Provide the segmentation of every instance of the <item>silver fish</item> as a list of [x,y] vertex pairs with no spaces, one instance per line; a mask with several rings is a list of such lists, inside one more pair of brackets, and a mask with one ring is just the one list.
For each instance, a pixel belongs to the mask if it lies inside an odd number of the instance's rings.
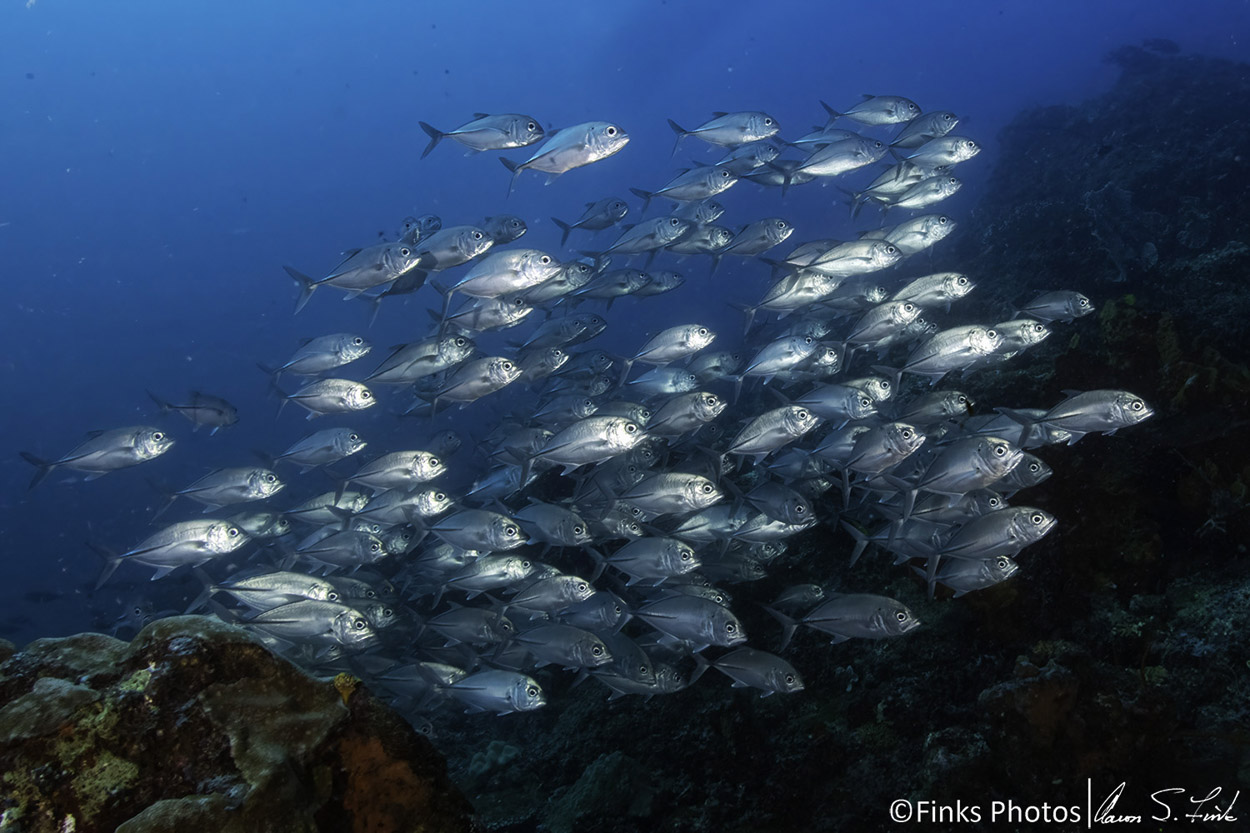
[[682,139],[690,135],[712,144],[731,147],[770,138],[779,132],[780,126],[774,118],[766,113],[755,111],[744,111],[729,113],[721,112],[715,113],[712,119],[691,130],[686,130],[669,118],[668,123],[677,136],[673,152],[675,153]]
[[545,695],[537,682],[524,674],[502,670],[488,670],[475,673],[456,681],[446,688],[448,694],[468,707],[467,712],[491,712],[499,714],[536,710],[546,705]]
[[549,173],[548,183],[566,171],[605,159],[620,151],[629,142],[629,136],[623,128],[607,122],[591,121],[561,129],[552,134],[536,152],[523,162],[518,164],[506,159],[500,159],[513,174],[509,189],[510,195],[520,173],[528,169]]
[[608,196],[586,204],[586,209],[578,220],[571,224],[565,223],[554,217],[550,219],[562,231],[561,246],[565,246],[570,232],[575,229],[585,229],[595,231],[606,229],[619,222],[627,215],[629,209],[627,203],[620,198]]
[[132,426],[115,429],[90,432],[86,440],[67,453],[54,460],[43,460],[27,452],[21,452],[22,457],[38,469],[28,488],[33,489],[58,467],[86,473],[85,480],[92,480],[104,474],[154,459],[169,450],[174,444],[174,440],[158,429],[145,426]]
[[422,153],[421,158],[428,156],[443,138],[450,138],[475,152],[516,148],[532,144],[544,138],[544,130],[535,118],[521,114],[494,114],[476,113],[473,120],[450,131],[441,131],[424,122],[418,123],[432,139]]

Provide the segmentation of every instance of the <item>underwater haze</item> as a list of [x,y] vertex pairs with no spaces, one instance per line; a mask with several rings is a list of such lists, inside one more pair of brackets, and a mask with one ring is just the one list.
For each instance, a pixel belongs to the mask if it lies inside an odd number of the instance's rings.
[[[981,708],[993,720],[1036,728],[1039,784],[1070,775],[1050,755],[1074,733],[1065,679],[1043,707],[1005,706],[1001,687],[1112,657],[1142,690],[1165,678],[1150,612],[1174,575],[1158,562],[1218,551],[1243,559],[1219,563],[1244,582],[1245,469],[1207,448],[1245,422],[1244,320],[1244,132],[1250,3],[801,2],[255,3],[12,1],[0,8],[0,244],[5,274],[0,361],[5,453],[0,454],[0,638],[16,643],[96,629],[130,638],[146,620],[191,608],[255,627],[272,646],[318,673],[347,667],[371,683],[393,664],[434,660],[538,678],[539,694],[387,691],[402,714],[434,739],[487,823],[501,829],[705,829],[760,778],[780,792],[741,800],[756,829],[832,829],[888,820],[885,788],[842,817],[828,815],[855,787],[781,791],[791,750],[800,783],[842,759],[888,748],[934,767],[902,788],[944,783],[934,759],[972,760],[979,743],[954,725],[891,727],[883,714]],[[718,533],[690,544],[735,615],[756,655],[729,654],[742,639],[698,639],[655,607],[679,579],[616,555],[629,537],[665,537],[706,506],[646,493],[636,536],[589,531],[579,545],[545,546],[527,523],[525,556],[621,599],[634,617],[622,630],[679,674],[670,689],[641,691],[532,663],[505,637],[453,657],[423,624],[453,604],[506,611],[523,633],[566,611],[521,581],[489,586],[487,596],[420,566],[439,545],[502,555],[514,545],[476,543],[492,516],[466,513],[465,527],[407,515],[417,543],[360,573],[392,590],[404,631],[360,652],[265,628],[212,583],[279,568],[349,577],[361,566],[322,560],[304,527],[281,539],[261,528],[238,554],[180,560],[167,577],[140,544],[171,523],[285,509],[343,485],[369,459],[458,435],[431,484],[453,496],[455,511],[517,514],[541,499],[607,524],[612,503],[642,480],[600,478],[632,445],[596,457],[540,444],[499,467],[509,429],[574,424],[535,416],[567,373],[463,397],[446,378],[369,386],[377,404],[354,413],[299,401],[314,377],[275,373],[308,338],[346,332],[371,342],[371,353],[325,375],[361,382],[399,345],[462,333],[485,355],[517,362],[540,323],[595,314],[608,326],[585,344],[550,342],[613,366],[575,389],[602,409],[616,398],[658,410],[683,391],[713,391],[725,415],[656,442],[647,471],[706,475],[723,505],[765,504],[793,522],[772,538]],[[1046,529],[995,545],[958,538],[967,518],[913,532],[911,513],[925,508],[937,450],[986,433],[989,420],[1057,473],[1001,491]],[[496,253],[525,248],[602,275],[614,269],[680,272],[677,286],[540,304],[517,326],[456,330],[443,318],[500,293],[466,283]],[[685,785],[650,763],[621,765],[610,778],[655,800],[594,828],[567,803],[543,817],[537,807],[620,747],[633,756],[652,714],[664,738],[704,764],[769,748],[766,775],[741,767]],[[435,214],[444,229],[514,214],[528,230],[471,259],[420,258],[415,286],[392,274],[355,294],[334,272],[352,252],[397,240],[406,218]],[[717,223],[735,233],[761,218],[783,218],[792,230],[770,246],[714,256],[617,243],[632,225],[706,205],[704,195],[725,208]],[[768,292],[822,264],[787,259],[799,244],[880,239],[898,247],[889,263],[833,275],[848,293],[784,308],[762,302]],[[86,479],[65,456],[95,431],[150,425],[174,440],[167,453]],[[936,366],[912,347],[949,328],[990,328],[1009,320],[1039,324],[1040,341],[988,358],[998,346]],[[918,114],[881,116],[889,99],[954,114],[975,155],[952,161],[899,139]],[[271,467],[286,485],[265,502],[208,501],[171,495],[217,469]],[[965,272],[976,289],[922,305],[928,331],[871,319],[913,278]],[[548,176],[538,156],[561,127],[609,122],[629,143]],[[271,460],[313,430],[350,427],[369,442],[365,452],[305,472]],[[473,138],[452,132],[483,114],[519,114],[546,134],[537,142],[472,151]],[[884,594],[914,621],[828,623],[814,603],[841,594]],[[921,203],[873,196],[877,176],[909,165],[925,178],[958,176],[957,191]],[[734,187],[704,194],[675,176],[714,165],[756,138],[778,158],[727,173]],[[751,365],[803,320],[837,368],[793,362],[757,372]],[[886,392],[862,421],[814,398],[815,384],[884,379]],[[716,351],[733,351],[740,365],[677,389],[626,385],[657,368],[679,370]],[[902,415],[924,395],[959,388],[976,406],[907,436]],[[1120,605],[1089,631],[1050,619],[1035,632],[1006,610],[1059,610],[1085,596],[1080,616]],[[1125,393],[1142,415],[1072,415],[1073,391]],[[864,139],[877,155],[835,172],[814,167],[822,147]],[[689,323],[716,334],[710,347],[648,349],[653,335]],[[738,433],[798,400],[821,425],[766,427],[764,440]],[[624,221],[567,230],[591,203],[612,196],[629,204]],[[182,418],[200,391],[238,409],[218,427]],[[927,702],[917,692],[963,664],[990,675]],[[822,444],[847,424],[884,433],[882,449],[852,437],[841,462]],[[715,132],[720,112],[738,129],[754,111],[769,117],[769,133],[737,140]],[[969,561],[1021,556],[992,581],[959,572]],[[924,215],[955,227],[918,242],[899,226]],[[786,609],[779,592],[814,583],[825,593]],[[1044,291],[1090,308],[1029,312]],[[1096,548],[1122,559],[1113,567],[1060,560]],[[1244,644],[1218,666],[1246,687]],[[967,478],[941,495],[964,500],[993,482]],[[748,563],[717,560],[746,544],[769,551]],[[504,469],[534,486],[479,487]],[[859,134],[793,145],[823,126]],[[537,773],[519,785],[507,764],[518,755]],[[355,509],[322,519],[321,535],[349,524]],[[1110,760],[1132,760],[1126,745],[1100,737]],[[844,712],[824,698],[872,691]],[[886,752],[878,770],[858,770],[860,782],[885,783]],[[787,687],[755,664],[802,675]],[[787,515],[802,494],[816,521]],[[854,742],[828,740],[853,724]],[[1014,736],[995,722],[991,742]]]

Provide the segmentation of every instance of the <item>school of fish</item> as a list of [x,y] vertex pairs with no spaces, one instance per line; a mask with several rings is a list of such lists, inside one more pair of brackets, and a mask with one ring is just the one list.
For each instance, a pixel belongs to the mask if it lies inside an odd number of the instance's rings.
[[[958,225],[933,207],[961,188],[955,170],[981,150],[949,111],[923,111],[907,97],[881,95],[840,111],[826,105],[826,125],[786,141],[777,120],[765,112],[720,113],[690,129],[670,120],[677,153],[695,141],[714,145],[721,159],[676,170],[668,181],[632,189],[641,207],[611,193],[553,224],[584,249],[549,252],[516,245],[528,224],[511,214],[447,226],[434,214],[405,219],[395,239],[355,249],[319,279],[286,266],[298,290],[296,313],[325,289],[372,304],[420,291],[429,298],[430,324],[369,368],[375,345],[361,332],[330,333],[308,339],[280,364],[262,365],[280,410],[292,404],[329,425],[267,452],[264,464],[223,467],[168,493],[153,523],[117,551],[93,541],[105,564],[97,587],[122,569],[161,578],[176,570],[192,571],[204,588],[186,611],[214,612],[317,674],[349,669],[392,700],[415,724],[429,727],[446,707],[500,714],[538,709],[564,687],[592,678],[610,696],[674,694],[715,668],[738,686],[787,695],[803,690],[802,674],[784,655],[799,626],[843,640],[899,638],[921,624],[909,606],[861,587],[833,594],[823,584],[800,584],[764,599],[751,586],[788,557],[790,539],[807,533],[837,542],[851,565],[871,546],[911,570],[929,594],[961,596],[1008,580],[1021,568],[1020,553],[1060,525],[1045,509],[1011,501],[1052,472],[1035,450],[1134,425],[1153,415],[1149,405],[1127,391],[1090,389],[1034,409],[980,407],[947,381],[1011,361],[1095,306],[1081,294],[1060,288],[1040,293],[1005,321],[961,321],[958,302],[974,290],[978,276],[925,272],[923,255]],[[630,140],[624,126],[595,120],[549,132],[529,114],[481,114],[449,131],[420,123],[431,140],[422,157],[451,141],[474,153],[503,151],[509,194],[535,172],[554,178],[622,152]],[[730,298],[743,312],[742,346],[726,351],[695,307],[681,324],[638,336],[628,356],[597,350],[593,340],[610,327],[630,327],[630,304],[647,304],[728,257],[755,258],[773,277],[759,298]],[[782,217],[742,217],[725,226],[717,196],[732,187],[790,189],[865,169],[877,175],[859,189],[841,188],[852,213],[880,211],[883,227],[851,239],[812,239],[778,253],[795,228]],[[178,445],[165,427],[133,426],[95,432],[59,458],[22,454],[37,469],[32,487],[58,469],[93,478],[155,459]],[[157,408],[215,432],[239,421],[238,409],[219,396],[198,392],[173,400],[152,392]],[[422,430],[422,419],[450,408],[484,409],[498,416],[488,437]],[[382,405],[409,418],[387,440],[351,428],[352,414]],[[746,633],[734,607],[762,603],[779,625],[771,634]],[[454,468],[472,486],[457,494],[440,484]],[[192,503],[204,508],[172,524],[163,514]],[[152,614],[139,605],[120,624],[136,625]],[[507,349],[478,347],[503,331]]]

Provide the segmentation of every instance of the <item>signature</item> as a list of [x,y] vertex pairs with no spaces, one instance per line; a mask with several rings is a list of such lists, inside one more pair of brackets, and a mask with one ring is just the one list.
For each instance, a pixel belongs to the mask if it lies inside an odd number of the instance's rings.
[[[1239,789],[1225,805],[1218,802],[1222,794],[1222,787],[1214,787],[1204,795],[1190,795],[1186,788],[1174,787],[1153,791],[1149,797],[1159,809],[1155,812],[1163,814],[1150,816],[1151,820],[1161,822],[1177,819],[1193,822],[1235,822],[1239,818],[1232,813],[1240,793]],[[1116,813],[1116,809],[1126,787],[1126,782],[1122,782],[1111,791],[1094,812],[1091,821],[1096,824],[1141,823],[1144,817],[1139,814]],[[1183,799],[1188,802],[1188,812],[1177,813],[1170,801],[1177,802]]]

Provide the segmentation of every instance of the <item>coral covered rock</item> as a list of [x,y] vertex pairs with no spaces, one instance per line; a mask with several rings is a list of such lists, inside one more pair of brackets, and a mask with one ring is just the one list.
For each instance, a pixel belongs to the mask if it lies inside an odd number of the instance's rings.
[[24,831],[179,831],[471,831],[470,806],[447,779],[442,757],[401,719],[358,686],[346,693],[332,682],[314,679],[274,655],[243,631],[210,618],[179,617],[153,622],[129,644],[93,633],[35,641],[0,666],[0,829]]

